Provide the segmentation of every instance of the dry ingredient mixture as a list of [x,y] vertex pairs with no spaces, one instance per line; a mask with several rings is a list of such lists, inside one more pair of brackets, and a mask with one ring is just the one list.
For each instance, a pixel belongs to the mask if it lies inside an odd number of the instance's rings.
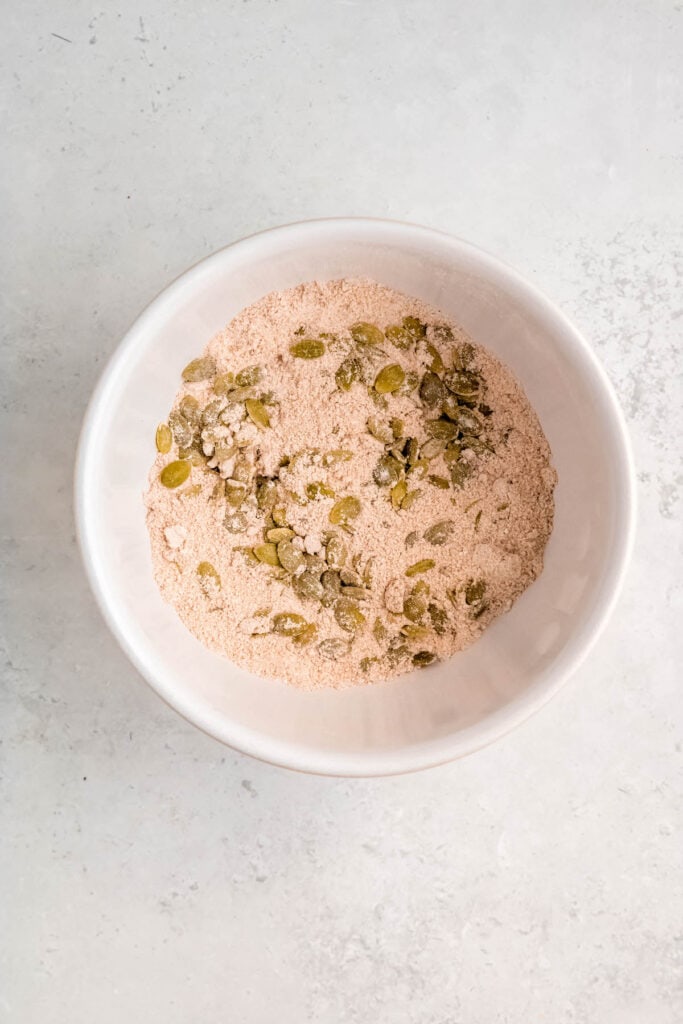
[[538,419],[517,382],[500,362],[432,308],[368,279],[309,283],[265,297],[240,313],[182,373],[182,385],[167,421],[156,429],[157,452],[146,500],[155,575],[163,596],[175,607],[184,623],[205,645],[255,673],[309,688],[363,683],[384,679],[449,657],[472,643],[539,575],[552,525],[556,476]]

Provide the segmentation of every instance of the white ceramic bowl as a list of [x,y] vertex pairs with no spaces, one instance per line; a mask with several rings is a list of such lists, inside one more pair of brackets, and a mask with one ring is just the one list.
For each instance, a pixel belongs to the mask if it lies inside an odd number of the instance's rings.
[[[626,429],[611,385],[584,338],[548,300],[513,270],[465,242],[421,227],[375,220],[341,219],[300,223],[258,234],[219,251],[182,275],[151,303],[122,341],[99,382],[84,423],[77,461],[76,505],[81,547],[90,581],[105,618],[130,659],[159,695],[189,720],[228,745],[273,763],[310,772],[364,776],[404,772],[442,763],[480,748],[525,719],[557,691],[595,642],[614,605],[628,559],[634,526],[634,480]],[[367,276],[440,308],[501,358],[516,373],[541,420],[558,474],[555,521],[542,575],[476,644],[447,663],[379,685],[311,693],[253,676],[205,649],[183,626],[173,609],[162,601],[153,578],[142,499],[153,454],[153,433],[173,402],[181,368],[241,309],[269,292],[310,280]]]

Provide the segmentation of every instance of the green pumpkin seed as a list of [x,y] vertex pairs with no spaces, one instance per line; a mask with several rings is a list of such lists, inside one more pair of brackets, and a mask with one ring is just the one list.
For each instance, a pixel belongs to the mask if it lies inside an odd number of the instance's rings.
[[336,661],[350,654],[351,642],[340,638],[329,638],[319,643],[317,649],[320,655],[327,660]]
[[305,490],[307,497],[311,500],[317,500],[321,498],[335,498],[335,493],[324,481],[314,481],[306,485]]
[[416,372],[407,370],[404,381],[397,393],[401,395],[408,395],[415,391],[420,383],[420,377]]
[[179,447],[187,447],[191,445],[194,437],[194,431],[192,426],[184,416],[179,411],[173,411],[169,416],[169,424],[174,440]]
[[253,550],[249,547],[236,547],[234,550],[242,557],[246,565],[250,567],[254,567],[260,565],[258,558],[254,554]]
[[170,427],[165,423],[161,423],[157,428],[155,436],[155,442],[158,453],[166,454],[170,451],[173,441],[173,436]]
[[324,592],[320,602],[326,607],[331,607],[334,603],[339,595],[341,589],[341,585],[339,573],[333,570],[326,570],[321,577],[321,582]]
[[188,478],[190,474],[191,468],[189,461],[185,460],[177,460],[168,464],[161,470],[160,477],[160,481],[163,486],[170,489],[176,488],[185,482]]
[[454,354],[454,365],[457,370],[464,370],[471,365],[475,355],[474,347],[469,343],[464,343],[457,348]]
[[380,345],[384,340],[384,334],[376,325],[366,322],[359,322],[351,326],[350,333],[355,343],[361,346],[367,346]]
[[420,540],[419,535],[415,530],[407,535],[404,542],[406,547],[410,548],[416,544]]
[[431,371],[427,371],[423,376],[420,385],[420,398],[423,403],[430,408],[434,408],[440,405],[444,398],[446,393],[444,385],[440,378]]
[[288,539],[277,543],[277,556],[280,563],[288,572],[293,574],[305,564],[305,557],[303,552],[296,547]]
[[327,544],[325,551],[326,561],[330,568],[339,570],[343,568],[346,562],[348,555],[347,547],[341,539],[335,535],[331,537]]
[[216,364],[212,357],[200,357],[191,361],[182,371],[182,379],[186,382],[197,382],[202,381],[214,376],[216,372]]
[[320,601],[324,594],[324,589],[320,579],[314,572],[306,571],[292,578],[292,587],[294,591],[301,600],[311,600]]
[[403,350],[407,350],[410,346],[412,342],[412,336],[404,326],[396,325],[391,325],[385,329],[386,338],[396,347]]
[[317,637],[318,628],[315,623],[307,623],[303,629],[292,638],[292,642],[298,646],[303,646],[312,642]]
[[286,508],[282,507],[272,507],[271,514],[275,526],[280,527],[287,527],[287,515]]
[[261,381],[263,374],[261,366],[249,366],[239,371],[235,378],[235,383],[239,388],[252,387]]
[[294,531],[287,527],[275,527],[267,530],[266,535],[267,541],[277,544],[283,541],[292,539],[295,535]]
[[317,339],[304,339],[290,346],[290,352],[295,358],[306,359],[316,359],[322,357],[325,352],[325,346],[323,342]]
[[221,589],[221,578],[214,566],[206,561],[202,561],[197,567],[196,571],[203,589],[208,594],[212,589]]
[[428,352],[432,357],[429,369],[432,373],[441,374],[445,372],[445,365],[439,352],[433,344],[428,343],[426,347]]
[[347,496],[337,501],[332,507],[329,513],[328,519],[331,524],[343,526],[348,524],[352,520],[356,519],[359,515],[361,510],[361,504],[358,498],[354,496]]
[[381,618],[377,617],[374,622],[372,631],[375,639],[378,644],[383,645],[388,635],[387,630]]
[[257,485],[256,494],[257,504],[260,509],[265,510],[273,507],[278,496],[278,488],[277,484],[274,480],[267,478],[262,478]]
[[387,658],[390,664],[395,669],[400,663],[402,661],[409,656],[410,652],[408,647],[404,645],[393,647],[387,650]]
[[459,398],[468,401],[475,401],[478,395],[480,386],[480,379],[478,375],[472,371],[466,370],[453,370],[445,376],[444,382],[449,390]]
[[425,616],[427,609],[427,601],[420,595],[412,592],[405,598],[403,606],[403,613],[405,617],[413,622],[418,622]]
[[233,373],[229,372],[217,376],[213,384],[213,389],[215,394],[222,397],[226,395],[235,388],[235,378]]
[[456,424],[446,419],[428,420],[425,425],[427,431],[431,436],[440,440],[449,441],[457,437],[459,430]]
[[349,450],[339,449],[329,451],[323,454],[322,459],[322,463],[325,468],[336,464],[340,462],[350,461],[353,457],[353,452]]
[[245,403],[246,410],[249,417],[254,424],[261,429],[266,429],[270,427],[270,422],[267,410],[261,401],[254,399],[247,399]]
[[179,413],[192,425],[198,425],[200,417],[200,412],[198,400],[193,396],[189,395],[185,395],[179,404]]
[[335,380],[338,388],[343,391],[349,391],[353,383],[362,380],[362,366],[358,359],[351,357],[347,357],[340,365],[335,374]]
[[444,452],[444,460],[449,467],[460,460],[462,449],[462,447],[459,443],[451,442],[447,446]]
[[402,500],[401,507],[404,511],[408,511],[422,494],[421,489],[415,489],[408,492]]
[[430,474],[427,478],[429,483],[436,487],[440,489],[448,489],[450,485],[449,481],[445,478],[438,475]]
[[451,538],[455,532],[456,526],[454,522],[450,520],[443,520],[435,523],[424,532],[424,539],[429,543],[435,546],[441,546],[447,543]]
[[393,433],[390,426],[377,417],[369,417],[367,421],[367,427],[370,434],[383,444],[390,444],[393,440]]
[[299,614],[292,612],[287,612],[274,615],[272,621],[273,631],[281,635],[289,637],[294,637],[302,633],[306,628],[308,624],[304,617]]
[[472,464],[464,460],[461,460],[452,464],[450,468],[451,480],[453,486],[462,487],[467,479],[472,475],[473,469]]
[[393,508],[398,510],[401,506],[401,504],[407,493],[407,484],[405,480],[401,480],[392,487],[390,494]]
[[375,390],[380,394],[386,394],[391,393],[399,389],[405,380],[405,372],[399,364],[391,364],[386,366],[378,373],[374,383]]
[[432,328],[432,333],[435,340],[442,343],[448,343],[453,341],[453,331],[447,324],[435,324]]
[[461,431],[465,434],[475,437],[479,436],[483,429],[483,424],[475,412],[465,407],[460,409],[456,421]]
[[376,657],[372,657],[366,656],[361,659],[359,664],[361,669],[364,673],[368,672],[373,664],[379,663],[379,659]]
[[437,438],[430,438],[421,446],[420,453],[420,458],[427,459],[432,459],[438,457],[443,451],[445,447],[445,442]]
[[430,603],[428,607],[428,613],[431,621],[432,627],[438,635],[445,635],[447,631],[448,621],[448,616],[445,610],[434,603]]
[[467,605],[475,605],[480,603],[484,596],[486,589],[486,582],[483,580],[470,580],[467,584],[465,590],[465,600]]
[[343,597],[339,597],[334,605],[334,615],[339,627],[348,632],[355,632],[366,622],[365,617],[360,610],[356,601]]
[[398,482],[401,476],[402,470],[401,464],[390,455],[385,455],[380,458],[373,471],[373,479],[379,487],[392,486]]
[[225,480],[225,497],[229,506],[236,509],[240,508],[246,497],[246,486],[231,480]]
[[412,661],[415,666],[419,668],[423,668],[432,664],[437,660],[437,656],[433,652],[422,650],[413,655]]
[[423,559],[410,566],[405,570],[405,575],[410,577],[427,572],[435,567],[435,562],[431,559]]
[[411,623],[402,625],[400,632],[402,636],[412,640],[427,639],[431,634],[431,630],[427,627]]
[[461,443],[464,450],[466,448],[478,455],[482,455],[488,452],[493,452],[494,450],[493,446],[481,439],[482,438],[467,435],[462,437]]
[[275,543],[268,542],[255,546],[253,549],[254,554],[260,563],[274,566],[279,566],[278,547]]
[[253,387],[249,386],[234,388],[226,397],[228,402],[233,406],[244,403],[248,399],[255,398],[255,391]]
[[414,340],[418,340],[422,338],[426,335],[427,328],[426,324],[422,323],[417,317],[411,316],[405,316],[402,321],[403,327]]

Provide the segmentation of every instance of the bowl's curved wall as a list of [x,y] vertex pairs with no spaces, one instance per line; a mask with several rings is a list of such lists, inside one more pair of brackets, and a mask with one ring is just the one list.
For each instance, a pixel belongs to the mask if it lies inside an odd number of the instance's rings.
[[[544,703],[574,667],[600,629],[616,594],[630,546],[633,523],[632,473],[623,422],[604,374],[578,333],[547,301],[511,270],[467,244],[425,229],[379,221],[315,221],[260,234],[219,252],[185,274],[156,299],[135,324],[105,371],[86,418],[79,455],[76,499],[82,547],[90,579],[109,624],[138,668],[159,693],[184,715],[225,742],[267,760],[313,771],[355,774],[401,771],[445,761],[484,744]],[[390,683],[335,692],[308,693],[253,677],[203,648],[160,597],[153,577],[142,499],[146,486],[156,424],[165,418],[177,389],[180,370],[236,312],[266,293],[308,280],[364,275],[427,301],[460,322],[475,339],[490,348],[515,372],[537,412],[552,449],[558,476],[555,523],[542,576],[477,644],[448,663]]]

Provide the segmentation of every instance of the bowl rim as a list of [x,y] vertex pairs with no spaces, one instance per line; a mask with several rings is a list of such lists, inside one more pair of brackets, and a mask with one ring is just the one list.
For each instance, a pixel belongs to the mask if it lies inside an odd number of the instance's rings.
[[[107,626],[136,670],[162,699],[188,721],[227,746],[267,763],[309,774],[343,777],[371,777],[403,774],[441,765],[479,750],[503,736],[541,709],[580,667],[603,632],[621,592],[634,543],[636,524],[635,466],[626,421],[609,376],[586,339],[562,311],[537,286],[509,264],[476,245],[444,231],[398,220],[363,217],[335,217],[303,220],[269,228],[238,239],[194,263],[156,294],[132,323],[104,366],[87,406],[77,446],[74,481],[74,510],[77,537],[87,579]],[[277,237],[314,235],[321,232],[392,232],[398,240],[439,240],[515,290],[522,301],[556,322],[577,348],[586,369],[601,392],[614,429],[615,470],[623,501],[615,528],[614,554],[602,584],[604,601],[583,627],[583,635],[570,651],[561,653],[527,691],[474,725],[438,740],[391,752],[330,753],[271,738],[222,718],[218,721],[204,708],[193,705],[193,699],[180,695],[149,668],[118,622],[96,562],[87,511],[89,480],[88,466],[93,454],[96,429],[106,397],[125,368],[128,355],[163,307],[175,303],[182,291],[191,290],[229,254],[242,247],[245,251]]]

